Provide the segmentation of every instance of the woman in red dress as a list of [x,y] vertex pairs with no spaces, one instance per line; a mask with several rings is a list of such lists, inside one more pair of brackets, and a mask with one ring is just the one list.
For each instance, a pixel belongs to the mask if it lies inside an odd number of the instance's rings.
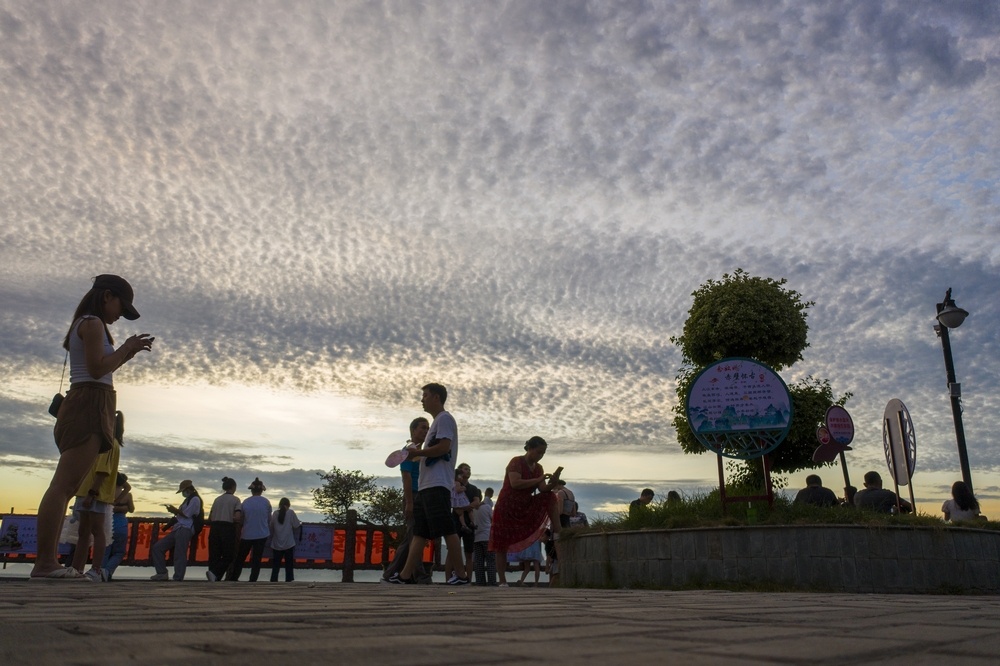
[[502,488],[495,507],[488,549],[496,553],[500,586],[507,587],[506,577],[507,551],[521,551],[542,537],[550,524],[553,532],[553,540],[558,539],[560,525],[558,508],[555,495],[552,491],[558,487],[559,470],[554,474],[546,476],[539,462],[546,452],[547,444],[543,438],[536,436],[528,440],[524,447],[526,453],[511,460],[507,466]]

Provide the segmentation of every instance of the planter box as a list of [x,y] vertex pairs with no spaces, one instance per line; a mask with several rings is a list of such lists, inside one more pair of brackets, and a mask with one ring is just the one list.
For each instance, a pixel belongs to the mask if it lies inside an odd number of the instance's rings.
[[1000,593],[1000,532],[965,528],[824,526],[762,526],[659,530],[569,535],[559,542],[560,585],[575,587],[674,589],[773,585],[785,588],[860,593]]

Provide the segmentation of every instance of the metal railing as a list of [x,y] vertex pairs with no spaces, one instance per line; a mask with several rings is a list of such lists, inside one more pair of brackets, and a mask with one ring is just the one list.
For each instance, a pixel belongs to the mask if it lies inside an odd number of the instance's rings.
[[[302,539],[296,547],[295,568],[342,569],[342,582],[354,582],[354,570],[381,570],[391,561],[395,551],[395,541],[406,528],[380,526],[358,519],[356,511],[351,510],[346,523],[303,523]],[[35,558],[34,547],[34,515],[18,514],[4,514],[0,541],[0,562],[33,562]],[[152,566],[151,548],[166,531],[167,518],[129,517],[128,521],[129,529],[124,566]],[[207,522],[200,534],[191,540],[188,553],[188,566],[208,566],[208,547],[211,524]],[[433,564],[436,569],[441,570],[440,549],[430,542],[424,552],[424,561]],[[270,549],[266,549],[264,560],[269,561]],[[62,554],[69,548],[63,543]]]

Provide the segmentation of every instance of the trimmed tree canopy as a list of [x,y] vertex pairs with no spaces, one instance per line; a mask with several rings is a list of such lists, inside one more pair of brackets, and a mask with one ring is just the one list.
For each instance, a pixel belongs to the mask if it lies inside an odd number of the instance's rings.
[[[803,301],[799,293],[784,287],[787,281],[751,276],[740,268],[731,275],[725,274],[720,281],[709,280],[693,293],[694,299],[682,336],[671,340],[682,348],[684,363],[677,376],[677,402],[674,407],[674,424],[679,442],[685,453],[703,453],[708,450],[693,435],[685,412],[685,401],[694,379],[703,368],[723,358],[746,357],[760,361],[777,371],[788,367],[801,359],[803,350],[808,346],[806,312],[814,303]],[[812,453],[818,445],[814,432],[823,420],[827,408],[833,404],[843,405],[851,394],[835,398],[828,380],[808,377],[788,386],[794,408],[794,416],[788,436],[770,456],[772,471],[779,474],[823,466],[812,461]],[[740,478],[759,480],[760,461],[746,461]]]
[[695,366],[703,367],[722,358],[735,357],[754,358],[778,371],[802,359],[802,351],[808,346],[807,337],[806,311],[814,302],[803,302],[798,292],[784,288],[786,281],[751,276],[740,268],[731,275],[725,274],[720,281],[709,280],[693,293],[694,300],[681,336],[672,340],[681,346],[685,359]]

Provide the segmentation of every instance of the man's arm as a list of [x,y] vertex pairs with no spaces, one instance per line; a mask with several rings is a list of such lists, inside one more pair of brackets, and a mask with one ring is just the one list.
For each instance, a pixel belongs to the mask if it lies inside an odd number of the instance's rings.
[[451,450],[452,440],[447,438],[443,438],[438,440],[435,444],[429,447],[417,449],[411,449],[409,454],[409,459],[420,457],[438,457],[446,454]]

